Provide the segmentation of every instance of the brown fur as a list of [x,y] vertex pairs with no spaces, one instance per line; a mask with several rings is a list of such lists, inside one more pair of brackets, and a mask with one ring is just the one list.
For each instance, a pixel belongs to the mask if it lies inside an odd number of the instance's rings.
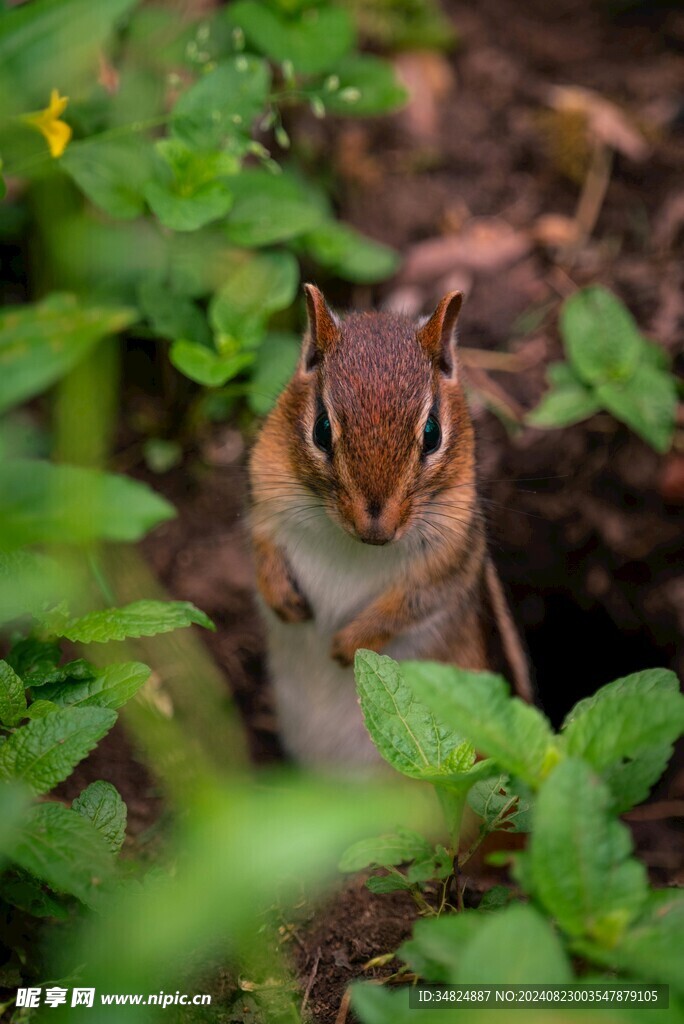
[[[285,621],[300,622],[309,616],[305,581],[296,580],[275,539],[277,516],[297,499],[314,507],[321,504],[332,521],[359,541],[376,544],[416,537],[416,552],[402,578],[375,597],[333,636],[329,656],[348,666],[359,648],[382,650],[390,641],[434,616],[447,614],[448,628],[427,637],[418,655],[474,669],[493,668],[488,640],[493,615],[518,693],[529,701],[531,693],[526,663],[497,575],[489,559],[476,484],[474,432],[457,366],[453,327],[462,300],[458,292],[444,297],[431,319],[421,328],[405,317],[387,313],[353,313],[338,321],[316,288],[307,285],[310,326],[304,341],[302,362],[261,431],[251,459],[250,476],[253,501],[252,527],[259,586],[264,601]],[[312,441],[314,423],[324,409],[332,425],[333,451],[326,455]],[[442,445],[430,456],[423,453],[424,424],[431,413],[437,416],[442,429]]]

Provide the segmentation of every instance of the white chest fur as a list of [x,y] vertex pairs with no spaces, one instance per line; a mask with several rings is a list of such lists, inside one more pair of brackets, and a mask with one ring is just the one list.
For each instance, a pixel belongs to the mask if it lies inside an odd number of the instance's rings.
[[410,558],[415,556],[409,538],[392,545],[377,547],[362,544],[346,534],[332,522],[322,508],[315,515],[310,511],[298,523],[285,520],[276,536],[276,542],[286,555],[295,577],[313,610],[314,620],[301,624],[284,624],[269,610],[263,609],[268,625],[269,669],[275,692],[281,734],[286,748],[300,761],[318,764],[359,764],[377,762],[378,756],[366,732],[356,696],[353,669],[340,667],[329,655],[332,635],[345,625],[376,596],[405,575]]

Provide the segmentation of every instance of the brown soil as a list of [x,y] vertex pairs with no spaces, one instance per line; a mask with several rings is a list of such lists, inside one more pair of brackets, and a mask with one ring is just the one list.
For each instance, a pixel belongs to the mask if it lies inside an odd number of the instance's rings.
[[[409,269],[376,293],[362,287],[330,296],[357,307],[379,301],[427,310],[447,288],[461,286],[469,292],[460,327],[463,345],[518,354],[524,372],[470,371],[493,547],[535,664],[541,702],[556,722],[579,697],[619,675],[657,664],[683,669],[679,641],[684,623],[684,457],[681,446],[667,458],[658,457],[625,428],[604,415],[558,433],[519,429],[509,434],[490,408],[503,402],[511,415],[534,406],[544,387],[544,366],[562,355],[556,328],[558,304],[576,285],[600,280],[623,296],[643,327],[667,348],[681,369],[684,358],[684,272],[681,257],[684,216],[684,14],[660,5],[614,6],[582,0],[480,1],[448,4],[462,43],[451,58],[422,57],[419,96],[407,113],[390,120],[341,125],[307,122],[298,127],[336,157],[342,215],[373,236],[403,249]],[[207,640],[244,716],[254,757],[262,763],[280,757],[276,726],[264,678],[261,631],[254,612],[251,572],[242,525],[244,482],[242,441],[234,429],[219,428],[180,469],[157,478],[159,488],[176,502],[180,518],[149,537],[143,550],[173,595],[194,601],[211,615],[219,629]],[[297,968],[312,1020],[326,1024],[335,1021],[345,987],[371,957],[393,950],[410,930],[415,908],[405,895],[374,897],[354,881],[299,928]],[[590,239],[562,258],[541,217],[550,214],[573,217],[586,166],[575,182],[562,169],[574,153],[560,153],[546,104],[550,85],[582,85],[617,103],[644,133],[650,151],[643,161],[617,154],[605,200]],[[684,883],[682,832],[670,817],[684,798],[684,772],[679,759],[658,788],[648,820],[632,821],[637,845],[657,883]],[[131,801],[143,799],[136,770],[110,761],[107,774]],[[432,266],[420,242],[446,239],[453,257]],[[476,241],[482,248],[477,266],[471,258]],[[457,254],[461,234],[472,240]],[[116,740],[102,750],[112,758]],[[404,74],[416,73],[404,58]]]

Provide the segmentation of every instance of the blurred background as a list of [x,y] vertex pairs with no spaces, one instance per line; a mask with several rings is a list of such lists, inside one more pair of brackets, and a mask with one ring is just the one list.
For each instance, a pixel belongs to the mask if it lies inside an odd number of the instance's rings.
[[[232,805],[215,779],[283,764],[265,670],[245,524],[245,460],[257,429],[295,365],[304,313],[300,283],[314,280],[337,308],[386,308],[421,316],[452,288],[468,296],[459,324],[463,365],[479,440],[479,463],[493,551],[534,664],[541,705],[556,725],[575,702],[618,676],[660,664],[682,672],[684,517],[684,11],[680,4],[615,0],[482,0],[477,4],[429,0],[156,0],[7,0],[0,4],[0,303],[0,601],[7,645],[21,617],[66,599],[76,611],[151,597],[192,601],[217,627],[126,643],[130,655],[149,664],[153,675],[111,731],[55,794],[67,801],[100,777],[115,784],[128,806],[128,853],[153,863],[164,853],[175,808],[206,808],[190,842],[237,842],[235,877],[218,892],[228,903],[251,882],[238,853],[248,848],[226,824],[233,814],[251,837],[265,822],[306,821],[329,796],[306,788],[257,813],[236,783]],[[410,900],[397,893],[379,915],[368,891],[352,884],[335,897],[334,919],[305,904],[296,928],[288,911],[268,940],[291,951],[299,978],[318,972],[309,1010],[321,1022],[334,1021],[344,987],[378,948],[394,949],[410,927]],[[623,406],[573,363],[573,325],[563,306],[587,286],[605,288],[616,298],[595,330],[638,335],[652,373]],[[684,804],[684,765],[679,758],[632,826],[642,856],[658,881],[683,884],[681,827],[667,815]],[[208,983],[232,1009],[226,1020],[256,1019],[267,972],[240,989],[234,972],[213,965]],[[334,843],[355,820],[352,796],[301,845]],[[254,927],[248,902],[236,914],[234,938]],[[196,920],[197,934],[222,935],[212,915]],[[286,1020],[291,989],[277,981],[279,1009]],[[93,474],[67,480],[51,470],[76,466]],[[136,492],[118,491],[110,475],[140,483]],[[160,952],[139,969],[154,977],[164,959]],[[202,904],[187,884],[187,905]],[[120,977],[133,977],[133,953]]]

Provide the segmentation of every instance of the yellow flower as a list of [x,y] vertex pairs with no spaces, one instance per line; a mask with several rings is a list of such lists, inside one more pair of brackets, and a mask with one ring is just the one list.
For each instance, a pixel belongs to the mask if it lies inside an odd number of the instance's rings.
[[37,113],[24,116],[25,122],[38,129],[43,135],[47,141],[52,157],[57,158],[62,155],[72,135],[72,128],[60,118],[67,106],[69,100],[65,97],[60,97],[58,89],[52,89],[50,98],[50,102],[47,108]]

